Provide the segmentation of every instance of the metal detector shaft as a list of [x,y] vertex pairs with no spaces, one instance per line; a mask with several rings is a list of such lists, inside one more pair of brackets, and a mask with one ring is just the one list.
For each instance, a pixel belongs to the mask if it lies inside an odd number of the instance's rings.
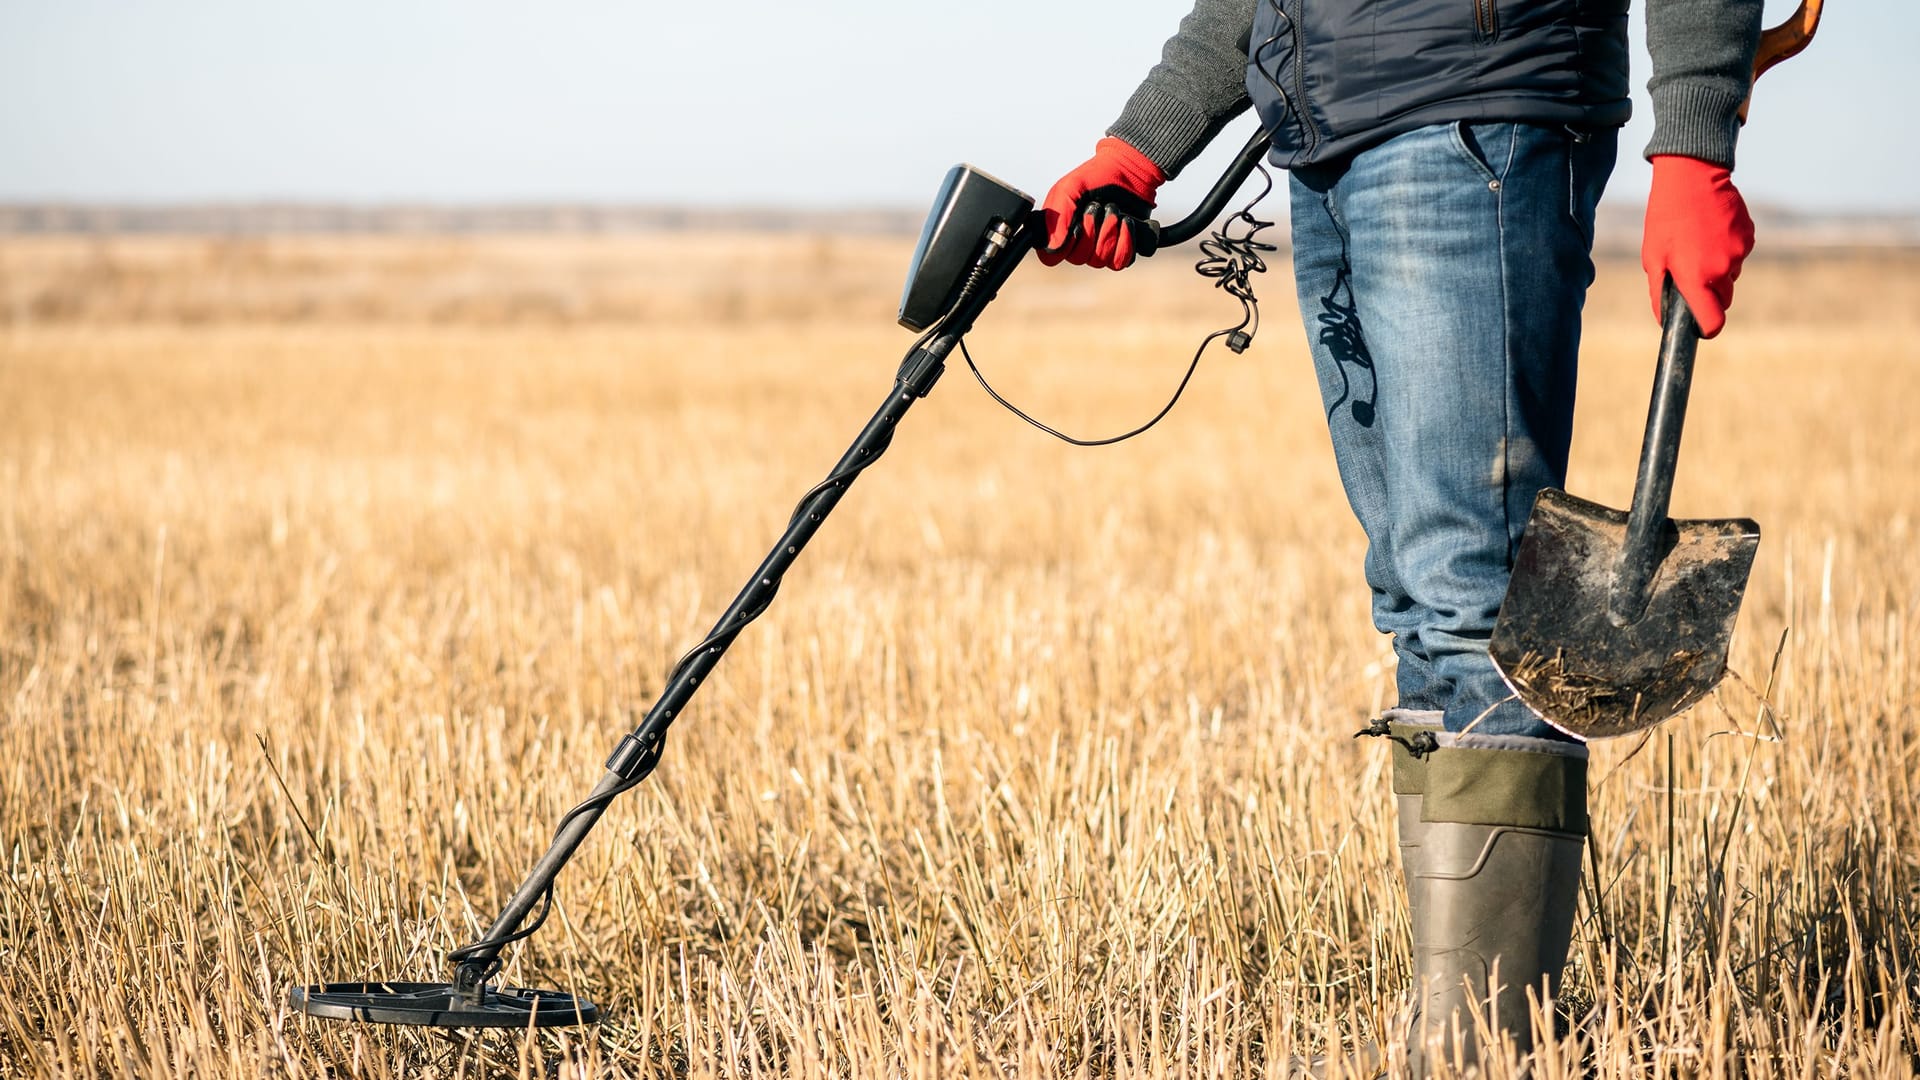
[[[746,585],[723,614],[702,646],[678,669],[640,725],[620,742],[607,762],[607,771],[577,812],[571,815],[482,939],[491,945],[464,955],[461,964],[489,965],[514,931],[541,900],[558,873],[610,803],[608,798],[651,769],[663,736],[743,627],[770,602],[781,578],[846,491],[854,476],[846,475],[817,491],[792,521]],[[832,475],[839,476],[878,457],[890,440],[894,427],[917,397],[902,384],[898,385],[837,464]]]
[[1661,546],[1671,529],[1668,517],[1674,474],[1699,340],[1698,324],[1669,277],[1663,289],[1663,336],[1625,540],[1609,601],[1609,619],[1618,627],[1634,620],[1646,609],[1652,580],[1662,554]]
[[944,362],[1035,241],[1035,229],[1025,222],[1003,223],[988,236],[973,275],[951,313],[902,364],[892,391],[827,477],[805,497],[778,541],[705,639],[674,671],[661,695],[635,731],[624,737],[607,762],[607,772],[589,795],[563,821],[552,841],[480,941],[452,954],[459,965],[456,983],[469,991],[478,988],[528,915],[542,902],[557,875],[616,796],[645,777],[656,765],[666,732],[739,633],[771,603],[783,576],[857,477],[888,448],[897,425],[913,404],[930,391],[944,370]]

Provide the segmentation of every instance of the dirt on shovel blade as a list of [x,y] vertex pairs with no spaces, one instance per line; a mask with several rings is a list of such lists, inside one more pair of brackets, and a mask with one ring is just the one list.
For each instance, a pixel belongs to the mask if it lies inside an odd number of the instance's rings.
[[1519,699],[1548,722],[1584,739],[1625,735],[1661,722],[1707,695],[1724,673],[1728,647],[1759,538],[1757,525],[1746,519],[1671,521],[1645,610],[1621,626],[1611,621],[1608,610],[1615,569],[1624,543],[1627,514],[1548,488],[1538,498],[1517,558],[1513,578],[1488,647],[1492,658]]
[[[1571,667],[1563,651],[1549,657],[1536,652],[1528,653],[1506,676],[1522,700],[1556,726],[1588,738],[1633,732],[1647,725],[1640,723],[1643,700],[1639,691],[1625,692],[1606,678]],[[1682,650],[1672,654],[1657,681],[1662,685],[1685,683],[1703,656]]]

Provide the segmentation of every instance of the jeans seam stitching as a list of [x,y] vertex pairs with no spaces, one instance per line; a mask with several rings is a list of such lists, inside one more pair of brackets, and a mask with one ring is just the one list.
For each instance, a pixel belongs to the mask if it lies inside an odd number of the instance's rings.
[[[1508,260],[1510,255],[1505,226],[1503,183],[1502,189],[1494,192],[1496,226],[1499,243],[1499,268],[1502,300],[1501,343],[1506,391],[1502,400],[1503,426],[1501,476],[1499,499],[1508,551],[1508,562],[1512,560],[1513,535],[1510,492],[1512,484],[1514,430],[1512,401],[1514,380],[1512,345],[1512,306]],[[1519,141],[1519,129],[1516,125],[1511,132],[1507,168],[1509,174]]]

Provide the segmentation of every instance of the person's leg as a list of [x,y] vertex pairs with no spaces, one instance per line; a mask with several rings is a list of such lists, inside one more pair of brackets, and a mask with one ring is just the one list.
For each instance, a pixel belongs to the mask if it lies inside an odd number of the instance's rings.
[[[1371,729],[1394,741],[1393,784],[1402,879],[1415,941],[1422,940],[1423,906],[1420,901],[1421,839],[1425,830],[1420,811],[1424,757],[1408,750],[1415,736],[1439,732],[1446,690],[1420,646],[1420,615],[1395,570],[1387,495],[1387,462],[1377,414],[1378,388],[1366,337],[1355,308],[1347,230],[1334,207],[1334,192],[1344,167],[1296,169],[1290,178],[1293,261],[1297,293],[1337,463],[1347,499],[1369,540],[1363,569],[1372,594],[1372,616],[1377,629],[1391,636],[1397,659],[1396,704]],[[1384,1067],[1387,1058],[1379,1046],[1362,1046],[1343,1057],[1344,1071],[1361,1074]],[[1295,1075],[1318,1077],[1330,1070],[1329,1060],[1295,1061]],[[1412,1040],[1417,995],[1410,994],[1407,1033]]]
[[1509,124],[1452,124],[1420,129],[1359,154],[1327,190],[1327,216],[1343,225],[1353,314],[1362,327],[1374,398],[1368,429],[1383,506],[1368,527],[1373,546],[1386,552],[1389,565],[1368,578],[1394,582],[1406,599],[1395,634],[1416,641],[1438,686],[1446,729],[1563,738],[1514,699],[1487,656],[1487,645],[1534,496],[1544,486],[1563,484],[1570,441],[1581,306],[1590,281],[1591,216],[1612,161],[1611,132],[1578,139],[1561,129]]
[[[1377,415],[1378,388],[1366,337],[1355,308],[1347,230],[1334,207],[1334,193],[1344,167],[1295,169],[1290,178],[1292,245],[1296,290],[1345,495],[1369,540],[1363,569],[1371,592],[1374,626],[1391,637],[1397,660],[1395,704],[1373,728],[1401,745],[1394,759],[1393,784],[1403,884],[1407,892],[1410,924],[1420,926],[1422,908],[1417,893],[1420,864],[1420,777],[1425,773],[1422,759],[1406,752],[1406,742],[1418,732],[1437,733],[1446,690],[1420,646],[1418,609],[1397,576],[1388,525],[1387,463]],[[1386,1064],[1379,1046],[1362,1046],[1343,1058],[1343,1071],[1362,1075]],[[1295,1061],[1294,1075],[1317,1077],[1328,1073],[1328,1059]]]
[[[1570,437],[1580,308],[1590,276],[1591,213],[1613,159],[1610,135],[1582,141],[1563,131],[1512,125],[1443,125],[1401,137],[1361,154],[1319,187],[1322,218],[1341,226],[1342,264],[1372,392],[1365,456],[1339,455],[1351,498],[1357,479],[1378,505],[1354,504],[1371,538],[1369,583],[1392,582],[1403,599],[1390,613],[1398,641],[1417,642],[1432,702],[1442,710],[1388,726],[1396,745],[1396,798],[1415,940],[1416,1005],[1408,1049],[1417,1072],[1440,1056],[1471,1060],[1479,1054],[1478,1022],[1527,1049],[1533,1034],[1525,1009],[1528,991],[1553,993],[1567,951],[1585,829],[1584,752],[1512,699],[1485,651],[1533,497],[1542,486],[1563,483]],[[1423,736],[1408,722],[1442,723],[1447,731]],[[1323,344],[1315,349],[1324,392],[1328,388]],[[1343,445],[1342,418],[1333,410],[1336,451]]]

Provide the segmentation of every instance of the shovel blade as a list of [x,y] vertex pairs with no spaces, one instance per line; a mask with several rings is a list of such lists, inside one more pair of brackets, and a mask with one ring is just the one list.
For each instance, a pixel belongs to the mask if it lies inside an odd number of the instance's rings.
[[1730,640],[1759,541],[1759,525],[1750,519],[1669,521],[1644,612],[1620,626],[1609,614],[1610,593],[1625,541],[1627,514],[1547,488],[1537,498],[1489,646],[1493,661],[1519,700],[1556,728],[1586,739],[1620,736],[1651,727],[1692,705],[1714,687],[1724,674]]

